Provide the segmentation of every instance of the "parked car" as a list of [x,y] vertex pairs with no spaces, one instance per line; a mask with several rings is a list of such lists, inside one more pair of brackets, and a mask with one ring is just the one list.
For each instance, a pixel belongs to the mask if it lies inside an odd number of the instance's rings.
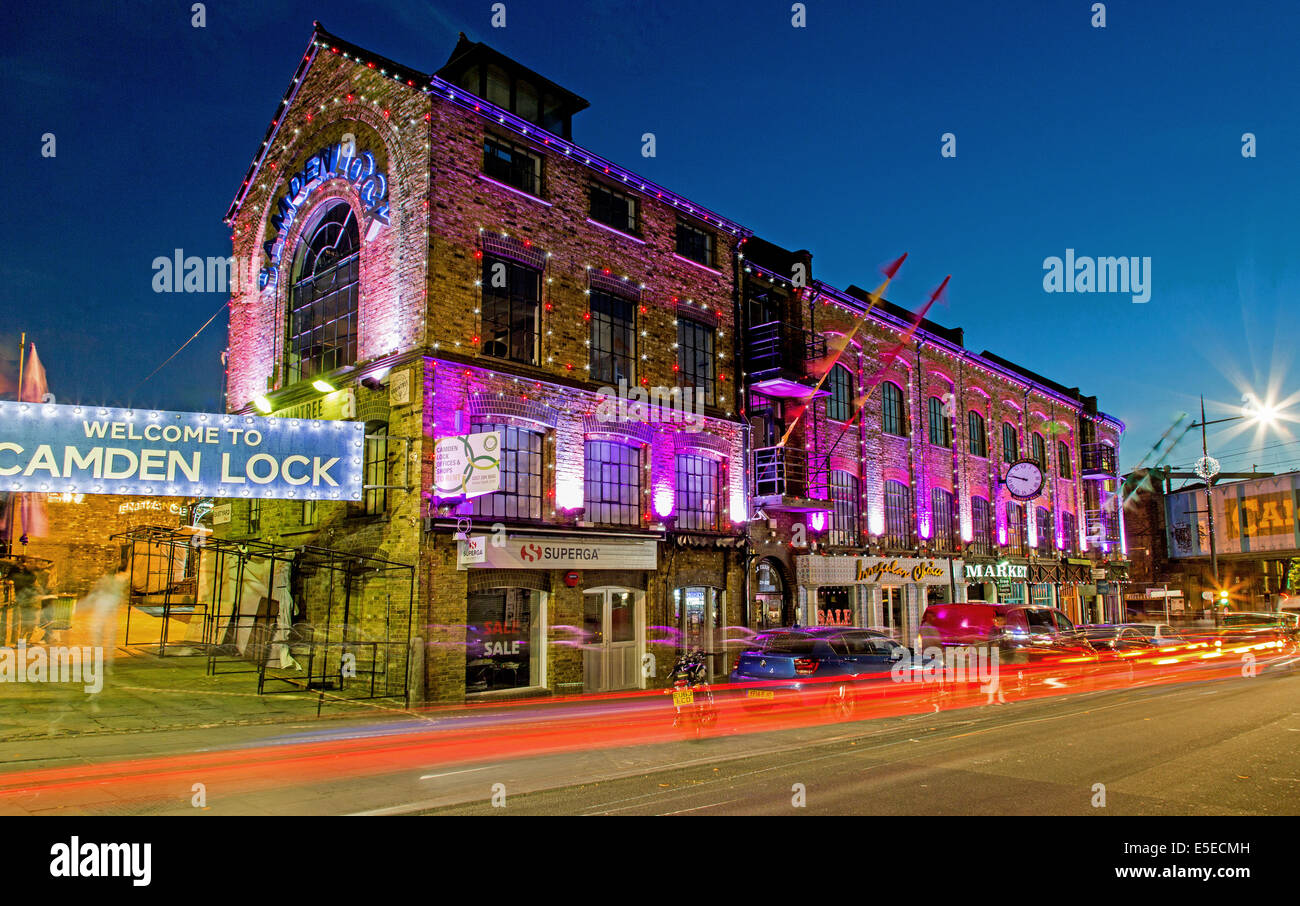
[[1145,638],[1149,640],[1157,647],[1167,647],[1186,644],[1191,640],[1183,633],[1167,623],[1153,622],[1132,622],[1117,625],[1137,630]]
[[881,631],[854,627],[796,627],[770,631],[760,635],[736,658],[730,677],[732,684],[739,684],[748,706],[762,708],[784,704],[822,706],[841,719],[852,717],[864,684],[889,682],[895,665],[907,658],[905,669],[920,671],[920,665],[913,663],[910,651]]
[[1122,653],[1140,650],[1158,651],[1158,646],[1153,638],[1148,637],[1135,626],[1124,624],[1086,624],[1078,627],[1095,650],[1100,654],[1118,655]]
[[970,601],[930,605],[923,614],[919,634],[920,648],[964,646],[997,646],[1004,663],[1023,663],[1053,655],[1089,655],[1095,652],[1085,636],[1062,611],[1047,606]]

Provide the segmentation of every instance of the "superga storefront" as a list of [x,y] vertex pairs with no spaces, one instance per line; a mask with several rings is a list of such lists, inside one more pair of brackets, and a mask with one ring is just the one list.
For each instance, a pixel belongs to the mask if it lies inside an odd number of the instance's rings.
[[656,538],[590,534],[497,534],[476,532],[456,541],[457,568],[465,579],[465,635],[462,660],[465,694],[469,697],[547,691],[562,693],[598,692],[645,687],[643,661],[646,650],[646,600],[649,577],[655,573],[660,543]]
[[899,641],[907,644],[916,636],[922,613],[928,604],[964,599],[964,586],[961,580],[963,565],[961,560],[944,558],[902,558],[804,555],[795,558],[800,625],[847,625],[888,629]]

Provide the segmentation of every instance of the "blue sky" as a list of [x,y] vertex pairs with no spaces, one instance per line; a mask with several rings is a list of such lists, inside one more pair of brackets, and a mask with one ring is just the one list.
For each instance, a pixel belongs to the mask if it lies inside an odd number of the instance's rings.
[[[55,393],[65,400],[203,409],[219,408],[224,316],[140,390],[135,387],[222,305],[217,294],[154,294],[151,261],[178,248],[201,256],[229,254],[229,236],[221,221],[318,19],[332,32],[399,62],[430,71],[442,65],[462,29],[587,98],[593,106],[575,119],[574,139],[787,246],[812,250],[815,275],[836,285],[876,285],[880,263],[910,253],[889,297],[913,308],[949,273],[953,282],[933,320],[965,328],[969,348],[987,349],[1098,397],[1101,407],[1128,423],[1123,465],[1133,466],[1175,417],[1206,394],[1211,418],[1236,414],[1244,389],[1286,397],[1300,389],[1300,370],[1292,361],[1300,275],[1295,106],[1300,70],[1293,48],[1300,8],[1286,3],[1109,2],[1105,29],[1091,27],[1091,1],[807,3],[807,28],[792,28],[790,3],[523,2],[507,0],[506,28],[490,27],[490,2],[223,2],[207,3],[207,28],[192,28],[189,3],[26,4],[11,11],[2,58],[8,82],[0,107],[9,126],[2,159],[11,193],[1,265],[7,296],[0,327],[7,348],[24,328],[36,339]],[[1076,255],[1151,257],[1151,300],[1135,305],[1127,294],[1048,294],[1042,289],[1045,257]],[[1259,435],[1236,428],[1211,432],[1211,447],[1232,468],[1300,466],[1300,431]],[[1188,464],[1200,451],[1190,434],[1171,461]],[[640,158],[640,136],[656,133],[657,158]],[[940,135],[955,133],[957,158],[940,157]],[[57,158],[40,156],[42,134],[57,135]],[[1257,158],[1242,158],[1244,132],[1256,134]]]

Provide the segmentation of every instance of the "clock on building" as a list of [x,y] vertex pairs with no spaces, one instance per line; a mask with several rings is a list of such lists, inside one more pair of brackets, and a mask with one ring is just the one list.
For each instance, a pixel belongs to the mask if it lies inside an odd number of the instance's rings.
[[1003,482],[1013,497],[1022,500],[1032,499],[1040,494],[1044,483],[1044,474],[1040,465],[1035,460],[1019,460],[1009,465]]

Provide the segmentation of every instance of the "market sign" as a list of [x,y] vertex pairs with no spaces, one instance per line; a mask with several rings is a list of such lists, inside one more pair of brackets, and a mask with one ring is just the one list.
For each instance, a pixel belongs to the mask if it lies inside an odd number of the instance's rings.
[[[826,556],[805,555],[796,557],[796,571],[798,584],[816,586],[841,586],[859,584],[905,585],[909,584],[936,585],[948,584],[950,580],[949,560],[936,558],[913,558]],[[961,560],[951,562],[953,569],[961,569]]]
[[438,496],[444,498],[472,498],[500,490],[500,467],[501,431],[492,431],[483,433],[442,437],[435,442],[435,488]]
[[357,422],[297,419],[0,401],[0,490],[162,496],[348,500],[361,500],[364,424]]
[[494,535],[476,535],[458,542],[458,567],[522,569],[537,570],[563,569],[606,570],[613,569],[652,570],[657,568],[657,543],[656,539],[594,540],[571,536],[555,537],[507,536],[503,544],[494,544]]
[[1005,561],[998,562],[985,562],[981,563],[967,562],[964,568],[964,574],[967,581],[1005,580],[1028,580],[1028,564],[1016,564]]

